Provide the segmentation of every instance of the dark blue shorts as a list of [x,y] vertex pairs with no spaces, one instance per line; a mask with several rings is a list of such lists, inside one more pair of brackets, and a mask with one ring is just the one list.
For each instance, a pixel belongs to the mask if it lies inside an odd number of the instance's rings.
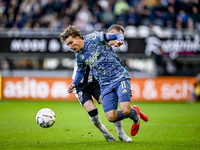
[[111,84],[107,86],[102,87],[101,90],[101,95],[103,107],[105,113],[109,111],[114,110],[118,108],[118,98],[120,103],[123,102],[130,102],[131,100],[131,92],[130,83],[130,79],[126,79],[119,82]]
[[100,92],[100,87],[98,81],[94,81],[96,82],[91,82],[84,84],[85,83],[80,83],[75,87],[77,88],[74,88],[73,92],[80,102],[82,106],[86,101],[90,100],[94,100],[91,98],[93,97],[98,101],[99,98],[101,93]]

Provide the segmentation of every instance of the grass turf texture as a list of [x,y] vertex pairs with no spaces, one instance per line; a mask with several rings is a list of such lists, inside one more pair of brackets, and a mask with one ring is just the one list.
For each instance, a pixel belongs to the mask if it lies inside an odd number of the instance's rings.
[[[133,141],[132,143],[127,143],[119,141],[116,128],[115,128],[114,124],[108,122],[102,110],[102,106],[95,103],[99,110],[99,113],[102,121],[106,126],[110,133],[114,135],[117,140],[116,142],[107,142],[99,131],[93,125],[90,121],[88,115],[79,103],[80,102],[26,102],[22,101],[18,102],[12,101],[0,101],[0,149],[5,150],[20,149],[18,150],[45,149],[57,150],[60,149],[70,149],[92,150],[96,149],[100,150],[111,149],[117,150],[132,149],[159,149],[179,150],[189,149],[193,150],[200,149],[200,103],[131,103],[139,105],[142,111],[148,114],[149,122],[141,121],[140,129],[138,133],[135,137],[132,137]],[[43,108],[50,108],[56,113],[56,122],[51,128],[41,128],[36,122],[35,117],[37,112]],[[130,129],[132,125],[132,121],[126,118],[123,122],[123,127],[128,136],[130,134]]]

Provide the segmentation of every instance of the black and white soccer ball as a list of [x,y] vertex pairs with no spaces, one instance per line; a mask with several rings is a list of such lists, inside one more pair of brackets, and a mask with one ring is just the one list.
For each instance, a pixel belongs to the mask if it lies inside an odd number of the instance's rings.
[[38,125],[44,128],[48,128],[50,127],[55,123],[56,119],[55,113],[50,109],[48,108],[44,108],[40,110],[39,110],[36,116],[36,121]]

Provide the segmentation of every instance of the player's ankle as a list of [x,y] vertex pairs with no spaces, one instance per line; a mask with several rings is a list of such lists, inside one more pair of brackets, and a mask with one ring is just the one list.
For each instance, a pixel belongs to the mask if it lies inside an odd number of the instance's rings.
[[138,121],[134,122],[135,124],[139,124],[140,122],[140,118],[138,117],[139,118]]

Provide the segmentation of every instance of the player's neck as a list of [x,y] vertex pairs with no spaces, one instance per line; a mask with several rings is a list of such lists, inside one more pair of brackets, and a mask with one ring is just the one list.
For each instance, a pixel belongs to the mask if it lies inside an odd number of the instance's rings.
[[84,40],[82,39],[80,39],[80,50],[84,49]]

